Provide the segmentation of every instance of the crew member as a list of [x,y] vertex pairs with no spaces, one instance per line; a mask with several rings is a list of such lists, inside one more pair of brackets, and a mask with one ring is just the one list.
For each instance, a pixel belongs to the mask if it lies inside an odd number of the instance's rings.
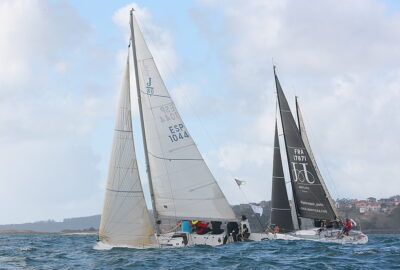
[[241,216],[240,229],[240,233],[239,237],[240,241],[247,241],[251,233],[251,231],[248,219],[246,219],[248,218],[244,215]]
[[274,227],[274,231],[275,235],[277,233],[279,233],[280,229],[278,225],[275,225]]
[[346,218],[344,226],[342,233],[343,234],[347,236],[349,235],[349,232],[352,228],[352,224],[349,218]]
[[186,232],[191,233],[192,231],[192,229],[189,221],[185,220],[184,219],[181,223],[181,230],[182,232]]
[[234,242],[238,241],[237,236],[239,232],[239,227],[237,222],[228,222],[227,225],[227,232],[224,238],[224,242],[222,243],[226,244],[227,241],[229,236],[232,235],[233,240]]
[[200,235],[206,234],[207,233],[211,231],[210,227],[209,229],[208,227],[209,223],[207,222],[198,221],[195,225],[195,232]]

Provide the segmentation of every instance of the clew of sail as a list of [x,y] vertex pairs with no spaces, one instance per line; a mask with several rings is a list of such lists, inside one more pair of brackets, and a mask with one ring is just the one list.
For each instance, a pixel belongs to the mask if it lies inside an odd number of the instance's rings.
[[281,157],[277,127],[277,123],[275,123],[274,153],[273,160],[272,192],[271,205],[271,223],[279,226],[281,232],[286,232],[293,231],[294,229],[291,212],[291,209],[289,203],[284,175]]
[[122,88],[120,94],[115,126],[111,155],[109,166],[104,203],[99,232],[99,240],[111,245],[119,245],[139,247],[145,247],[152,246],[152,237],[154,233],[152,224],[150,220],[139,176],[134,145],[132,127],[129,74],[129,60],[126,65]]
[[232,220],[236,218],[232,209],[202,157],[188,130],[182,120],[167,90],[156,66],[154,59],[145,42],[136,20],[133,18],[133,25],[135,36],[134,40],[136,51],[140,100],[142,107],[144,127],[146,132],[147,150],[155,203],[158,218],[194,219],[207,220]]
[[284,94],[277,76],[275,75],[275,79],[279,105],[284,135],[288,163],[297,215],[300,217],[316,219],[332,220],[336,218],[334,211],[331,206],[329,200],[313,165],[309,154],[300,135],[286,98]]
[[329,201],[330,205],[336,216],[337,217],[339,216],[333,200],[328,190],[324,180],[321,174],[317,165],[316,160],[313,154],[313,152],[310,145],[305,127],[302,115],[298,101],[296,96],[296,109],[298,121],[299,130],[300,130],[301,137],[307,150],[318,177],[324,190]]

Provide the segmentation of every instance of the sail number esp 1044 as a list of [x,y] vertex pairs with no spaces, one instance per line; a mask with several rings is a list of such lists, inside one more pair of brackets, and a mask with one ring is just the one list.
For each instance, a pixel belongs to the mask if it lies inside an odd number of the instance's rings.
[[168,135],[168,136],[172,143],[180,140],[182,140],[185,138],[189,138],[189,134],[188,133],[185,129],[184,125],[181,123],[179,124],[173,125],[168,127],[169,131],[170,131],[170,135]]

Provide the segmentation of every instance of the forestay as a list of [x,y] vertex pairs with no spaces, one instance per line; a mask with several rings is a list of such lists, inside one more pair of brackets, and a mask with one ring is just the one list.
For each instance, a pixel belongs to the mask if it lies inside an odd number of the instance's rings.
[[111,155],[109,166],[105,198],[99,233],[99,237],[101,241],[111,245],[123,245],[139,247],[147,247],[152,245],[153,227],[151,223],[145,201],[139,176],[134,145],[132,127],[129,74],[129,61],[127,63],[120,95],[114,133]]
[[275,79],[281,118],[284,134],[288,162],[297,214],[301,217],[332,220],[336,218],[320,180],[313,165],[308,152],[303,142],[287,101],[276,74],[275,75]]
[[140,88],[140,101],[142,105],[144,124],[146,133],[147,147],[151,172],[156,210],[159,218],[170,217],[181,219],[226,220],[236,219],[233,211],[202,157],[181,118],[166,88],[135,19],[133,21]]

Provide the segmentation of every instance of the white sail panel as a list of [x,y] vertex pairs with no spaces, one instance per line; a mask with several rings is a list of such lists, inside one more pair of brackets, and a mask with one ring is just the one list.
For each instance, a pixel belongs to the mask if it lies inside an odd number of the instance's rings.
[[150,220],[139,176],[133,139],[131,109],[129,75],[129,62],[127,62],[123,83],[121,91],[117,114],[110,161],[109,166],[107,183],[104,204],[99,233],[99,237],[102,242],[112,245],[125,245],[139,247],[147,247],[152,245],[152,238],[154,234],[153,227]]
[[309,156],[314,167],[317,175],[326,194],[329,202],[337,218],[339,215],[332,198],[330,195],[329,191],[321,174],[318,167],[309,142],[304,123],[302,115],[299,104],[298,105],[297,98],[296,99],[296,107],[299,126],[300,133],[306,149],[307,149]]
[[235,216],[232,209],[202,157],[190,134],[182,120],[166,88],[157,68],[153,58],[144,40],[141,32],[135,19],[133,21],[134,29],[141,98],[149,159],[156,209],[160,217],[174,217],[178,219],[229,220],[234,220]]

